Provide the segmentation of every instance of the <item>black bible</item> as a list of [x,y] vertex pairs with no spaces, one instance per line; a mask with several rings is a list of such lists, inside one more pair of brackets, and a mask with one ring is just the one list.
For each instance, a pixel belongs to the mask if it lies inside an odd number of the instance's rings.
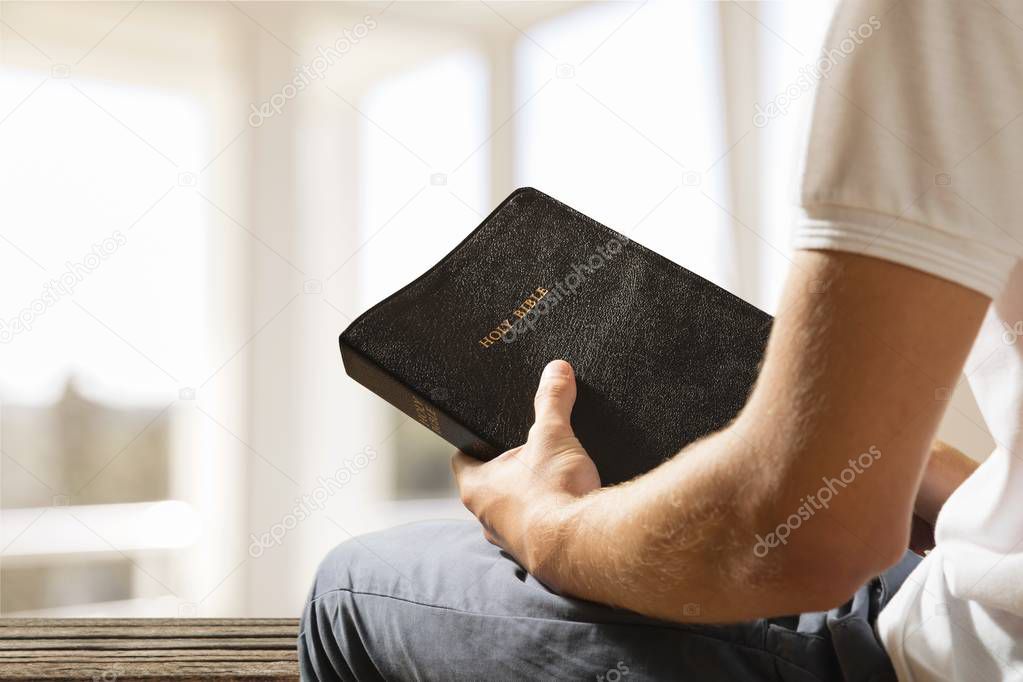
[[443,259],[411,283],[365,312],[339,336],[344,367],[351,377],[469,455],[486,461],[524,442],[533,420],[533,398],[543,366],[552,359],[566,359],[575,368],[578,392],[571,422],[578,438],[595,461],[603,485],[617,484],[650,470],[688,444],[727,425],[744,405],[757,375],[771,326],[771,316],[723,289],[533,188],[517,189]]

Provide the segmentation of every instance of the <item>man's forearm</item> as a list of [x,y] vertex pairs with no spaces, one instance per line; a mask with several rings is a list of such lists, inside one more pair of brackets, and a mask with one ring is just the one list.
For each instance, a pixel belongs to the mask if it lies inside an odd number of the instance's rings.
[[796,507],[787,505],[788,494],[776,489],[781,477],[772,463],[754,455],[735,425],[697,443],[656,470],[626,485],[599,490],[582,498],[560,512],[548,540],[547,565],[529,568],[564,593],[633,610],[648,615],[675,621],[723,622],[829,608],[847,597],[870,574],[874,566],[850,560],[849,547],[822,552],[820,529],[803,529],[766,552],[756,552],[758,533],[768,533]]
[[[821,533],[808,532],[800,539],[798,529],[782,544],[758,553],[757,538],[789,514],[781,510],[776,472],[758,469],[758,459],[741,436],[738,424],[695,444],[659,469],[626,485],[598,490],[562,510],[551,528],[546,565],[533,570],[565,593],[676,621],[725,622],[760,616],[823,609],[840,600],[844,586],[854,587],[870,576],[872,565],[848,561],[854,548],[844,537],[831,553],[821,545]],[[932,524],[945,500],[976,468],[977,463],[949,445],[935,441],[917,499],[916,513]],[[819,583],[813,577],[827,573],[827,582]],[[800,584],[789,584],[796,575]]]

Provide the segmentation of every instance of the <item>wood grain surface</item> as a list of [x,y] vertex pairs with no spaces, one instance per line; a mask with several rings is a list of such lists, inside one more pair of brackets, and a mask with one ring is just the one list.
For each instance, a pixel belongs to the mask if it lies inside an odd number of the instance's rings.
[[298,621],[294,619],[0,619],[0,680],[88,680],[127,682],[134,680],[172,680],[179,682],[213,679],[230,680],[298,680],[296,640]]

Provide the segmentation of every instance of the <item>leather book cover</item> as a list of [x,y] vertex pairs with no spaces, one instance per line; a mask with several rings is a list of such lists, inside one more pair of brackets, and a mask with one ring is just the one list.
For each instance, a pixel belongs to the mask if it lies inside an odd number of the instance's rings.
[[578,392],[572,420],[576,435],[595,461],[604,485],[622,482],[653,468],[689,443],[726,425],[741,410],[756,378],[771,326],[770,316],[723,289],[535,189],[522,187],[511,194],[464,240],[430,270],[356,319],[339,337],[344,366],[350,376],[468,454],[486,460],[524,442],[533,420],[533,399],[542,368],[552,359],[566,358],[576,370]]

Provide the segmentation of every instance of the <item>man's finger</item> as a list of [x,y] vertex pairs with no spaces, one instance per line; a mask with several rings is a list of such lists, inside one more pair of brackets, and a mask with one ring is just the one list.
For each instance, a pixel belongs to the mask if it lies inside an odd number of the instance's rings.
[[576,386],[574,372],[570,364],[563,360],[554,360],[546,365],[541,376],[534,403],[537,424],[546,427],[570,427],[571,412],[576,398]]

